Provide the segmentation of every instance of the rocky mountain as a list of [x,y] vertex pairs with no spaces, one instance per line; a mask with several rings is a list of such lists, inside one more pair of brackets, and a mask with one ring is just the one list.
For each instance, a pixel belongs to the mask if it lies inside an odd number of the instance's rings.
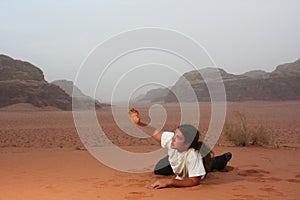
[[299,77],[300,71],[300,59],[298,59],[298,60],[292,63],[282,64],[276,67],[276,69],[269,75],[272,77],[284,78],[287,77]]
[[0,81],[18,80],[22,80],[24,81],[28,80],[33,81],[45,82],[43,72],[38,68],[31,64],[30,63],[18,60],[15,60],[5,55],[0,55]]
[[72,81],[64,80],[56,80],[51,83],[54,84],[58,86],[62,89],[70,96],[74,95],[73,96],[73,101],[75,101],[75,104],[73,104],[74,106],[79,105],[76,107],[81,108],[92,108],[94,105],[96,109],[100,108],[104,106],[109,106],[105,104],[102,104],[98,101],[84,94],[78,87],[74,85]]
[[266,78],[268,75],[268,73],[262,70],[252,70],[254,71],[250,71],[243,74],[241,75],[246,76],[252,78]]
[[148,94],[144,95],[140,95],[134,100],[137,101],[146,101],[159,102],[164,101],[167,96],[171,90],[167,88],[156,88],[158,89],[153,89],[146,93]]
[[86,96],[78,87],[74,85],[72,81],[66,80],[54,80],[56,81],[52,81],[51,83],[56,85],[60,87],[62,89],[70,96],[74,95],[77,96]]
[[[292,100],[300,100],[300,59],[292,63],[283,64],[276,67],[276,68],[273,72],[269,73],[262,71],[252,71],[239,75],[231,74],[222,69],[217,69],[220,76],[216,76],[216,69],[211,68],[207,68],[196,71],[191,71],[186,73],[181,77],[178,80],[174,86],[172,86],[168,89],[163,89],[151,90],[140,99],[143,101],[150,101],[154,102],[156,101],[171,102],[178,101],[178,100],[187,102],[192,100],[191,96],[186,88],[189,84],[195,92],[198,101],[211,101],[206,82],[213,83],[222,81],[224,85],[226,93],[226,97],[228,101],[240,101],[263,100],[273,101]],[[202,76],[205,76],[205,82],[204,80]]]
[[[16,60],[5,55],[0,55],[0,108],[14,104],[24,103],[28,103],[33,105],[37,107],[42,107],[51,106],[56,107],[63,110],[72,110],[72,99],[70,95],[73,88],[73,83],[65,82],[66,87],[61,87],[56,84],[49,83],[44,79],[44,75],[42,71],[37,67],[29,63],[20,60]],[[75,92],[77,95],[76,102],[79,103],[75,105],[80,105],[80,109],[90,108],[95,105],[96,109],[101,107],[100,103],[87,96],[84,95],[79,89],[75,87]]]
[[29,103],[37,107],[42,107],[51,106],[56,107],[63,110],[71,110],[71,97],[62,90],[57,86],[46,82],[38,81],[26,80],[28,81],[20,80],[11,80],[7,81],[0,81],[0,107],[6,106],[19,103]]
[[51,84],[45,81],[43,72],[38,68],[30,63],[19,60],[13,59],[5,55],[0,55],[0,107],[4,107],[10,105],[20,103],[29,103],[37,107],[53,106],[63,110],[71,110],[71,97],[67,94],[59,87],[53,84]]

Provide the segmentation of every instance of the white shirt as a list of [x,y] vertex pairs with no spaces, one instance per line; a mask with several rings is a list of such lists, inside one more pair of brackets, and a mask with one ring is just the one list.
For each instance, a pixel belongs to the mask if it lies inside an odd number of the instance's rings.
[[161,141],[161,146],[168,149],[169,161],[173,171],[177,176],[176,178],[182,180],[191,177],[201,176],[202,180],[205,176],[206,172],[202,161],[202,157],[200,153],[194,149],[192,148],[191,148],[184,152],[179,152],[178,150],[174,149],[171,148],[172,137],[174,136],[174,132],[165,132],[162,134]]

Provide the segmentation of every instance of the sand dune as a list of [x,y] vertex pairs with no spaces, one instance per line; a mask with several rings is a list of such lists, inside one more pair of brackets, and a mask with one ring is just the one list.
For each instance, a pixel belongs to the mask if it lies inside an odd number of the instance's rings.
[[[272,143],[265,147],[234,147],[222,135],[214,149],[215,154],[231,151],[233,155],[226,172],[217,172],[209,173],[207,178],[198,186],[189,188],[168,188],[160,190],[149,189],[150,184],[162,176],[155,176],[152,172],[138,173],[128,173],[117,171],[106,166],[94,158],[85,150],[77,134],[71,112],[54,110],[50,111],[36,110],[25,105],[26,109],[21,109],[22,105],[18,105],[16,110],[12,107],[0,110],[0,200],[29,199],[123,199],[131,200],[138,199],[180,199],[184,198],[209,199],[257,199],[261,200],[274,199],[299,199],[300,171],[300,126],[300,101],[294,101],[289,102],[250,102],[228,103],[227,123],[239,123],[234,117],[234,111],[244,112],[250,127],[264,126],[272,136]],[[109,139],[115,144],[129,151],[138,152],[149,152],[160,147],[151,139],[135,138],[124,133],[113,123],[111,113],[109,109],[97,111],[98,118]],[[209,103],[201,103],[201,123],[199,128],[202,133],[207,132],[210,116]],[[178,116],[179,112],[176,106],[169,104],[166,109],[170,115],[165,128],[172,129],[178,124]],[[141,109],[141,114],[148,121],[147,108],[136,106]]]
[[199,186],[188,188],[169,188],[158,190],[150,189],[150,184],[161,176],[156,176],[151,173],[125,173],[113,170],[105,166],[96,160],[86,151],[81,151],[69,149],[43,149],[1,148],[0,157],[1,161],[0,199],[50,199],[126,199],[130,200],[135,199],[179,199],[198,196],[198,198],[213,199],[259,199],[263,200],[268,199],[298,199],[299,193],[300,176],[299,159],[299,150],[256,148],[219,147],[214,150],[217,152],[232,151],[234,156],[228,167],[229,172],[215,172],[208,174],[208,177]]

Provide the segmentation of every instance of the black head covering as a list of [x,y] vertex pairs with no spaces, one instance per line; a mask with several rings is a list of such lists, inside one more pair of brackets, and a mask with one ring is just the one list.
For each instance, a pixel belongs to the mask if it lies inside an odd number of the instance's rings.
[[195,148],[197,145],[199,137],[199,131],[193,126],[188,124],[184,124],[179,126],[178,125],[178,129],[181,131],[185,138],[185,143],[187,144],[191,144],[190,147],[191,149],[191,147]]

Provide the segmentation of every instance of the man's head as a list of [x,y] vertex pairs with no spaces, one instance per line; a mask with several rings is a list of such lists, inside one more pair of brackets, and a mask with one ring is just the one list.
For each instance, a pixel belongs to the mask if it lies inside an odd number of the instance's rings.
[[176,149],[181,152],[186,150],[192,147],[195,148],[197,144],[199,137],[199,133],[197,129],[193,126],[192,125],[184,124],[185,125],[180,125],[175,131],[174,137],[172,139],[171,147],[174,149]]

